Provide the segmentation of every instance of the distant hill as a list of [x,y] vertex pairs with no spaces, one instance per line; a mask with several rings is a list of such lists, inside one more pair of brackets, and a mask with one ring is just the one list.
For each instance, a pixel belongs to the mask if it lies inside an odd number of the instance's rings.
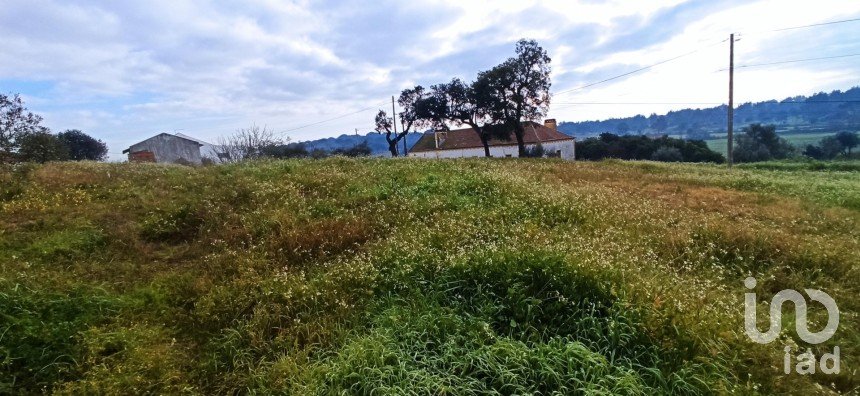
[[[741,104],[735,111],[735,124],[737,129],[752,123],[776,124],[780,133],[810,133],[833,132],[841,130],[860,130],[860,87],[855,87],[843,92],[838,90],[830,93],[819,93],[808,97],[802,96],[762,102]],[[685,109],[669,112],[665,115],[640,115],[624,118],[614,118],[600,121],[562,122],[558,126],[561,132],[581,139],[607,132],[621,135],[661,134],[692,139],[709,140],[712,134],[718,135],[726,132],[726,105],[702,109]],[[374,156],[389,156],[388,145],[383,134],[371,132],[364,135],[344,135],[304,142],[309,150],[320,149],[331,151],[337,149],[348,149],[364,141],[368,143]],[[408,134],[407,145],[411,148],[423,134],[417,132]]]
[[[778,125],[778,132],[784,133],[827,132],[850,129],[860,129],[860,87],[855,87],[843,92],[838,90],[830,93],[819,93],[808,97],[802,96],[762,102],[742,104],[735,109],[735,124],[738,129],[750,123],[765,123]],[[670,135],[698,139],[708,139],[710,134],[726,133],[726,119],[727,105],[715,107],[702,109],[686,109],[670,112],[665,115],[636,116],[625,118],[615,118],[601,121],[563,122],[558,125],[561,132],[581,138],[593,136],[606,132],[622,135],[629,134],[647,134],[664,133]]]
[[[352,135],[344,134],[337,137],[333,137],[307,141],[303,142],[308,150],[320,149],[328,151],[332,151],[336,149],[348,149],[366,141],[370,147],[372,155],[377,156],[389,156],[388,145],[384,134],[380,134],[375,132],[370,132],[365,135]],[[406,138],[408,147],[410,147],[420,139],[422,133],[410,133]],[[399,144],[399,148],[402,153],[402,140]]]

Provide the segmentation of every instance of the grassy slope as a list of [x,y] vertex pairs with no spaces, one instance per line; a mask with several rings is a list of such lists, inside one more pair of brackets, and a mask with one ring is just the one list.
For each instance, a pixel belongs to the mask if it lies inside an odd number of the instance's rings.
[[[781,167],[729,171],[710,165],[672,165],[642,162],[571,163],[521,160],[335,160],[271,162],[202,168],[137,164],[53,164],[2,169],[0,183],[0,393],[14,391],[72,393],[178,393],[289,392],[301,394],[400,392],[435,394],[590,392],[596,394],[807,392],[850,391],[860,385],[855,369],[860,355],[858,255],[860,246],[860,173]],[[759,302],[782,288],[820,288],[835,297],[842,313],[840,330],[823,348],[841,347],[843,372],[837,376],[782,376],[782,344],[795,344],[792,331],[774,345],[752,345],[742,332],[742,279],[751,273],[759,280]]]

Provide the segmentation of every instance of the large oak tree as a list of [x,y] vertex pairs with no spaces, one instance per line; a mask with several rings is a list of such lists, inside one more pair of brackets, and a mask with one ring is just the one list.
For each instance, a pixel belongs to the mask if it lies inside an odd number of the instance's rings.
[[547,53],[536,41],[523,39],[516,44],[516,55],[485,73],[490,89],[496,100],[493,110],[493,118],[503,120],[507,128],[513,129],[518,145],[519,157],[526,156],[524,137],[525,130],[523,122],[542,118],[546,113],[550,103],[551,71],[550,64],[551,60]]

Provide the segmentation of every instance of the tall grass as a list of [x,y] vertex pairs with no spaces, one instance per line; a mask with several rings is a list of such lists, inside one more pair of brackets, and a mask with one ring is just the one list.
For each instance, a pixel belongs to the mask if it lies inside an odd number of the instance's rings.
[[[659,394],[850,392],[860,384],[851,368],[858,363],[858,276],[860,177],[852,171],[824,172],[790,168],[724,170],[715,166],[610,161],[589,164],[539,160],[467,160],[435,161],[332,158],[320,161],[262,162],[199,168],[145,164],[70,163],[0,169],[0,314],[0,393],[129,393],[206,394],[261,393],[325,394]],[[803,345],[791,331],[773,345],[753,345],[743,333],[743,277],[759,278],[761,302],[782,288],[820,288],[835,297],[843,314],[838,334],[819,350],[841,346],[844,370],[837,376],[785,376],[781,371],[782,345]]]

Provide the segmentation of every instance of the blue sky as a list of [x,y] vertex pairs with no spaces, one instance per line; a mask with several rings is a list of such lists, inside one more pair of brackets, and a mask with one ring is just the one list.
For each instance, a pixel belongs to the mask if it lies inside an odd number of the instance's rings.
[[[370,110],[308,128],[294,128],[367,108],[391,108],[384,103],[402,89],[416,84],[429,85],[457,77],[468,79],[512,55],[515,41],[522,37],[538,39],[553,59],[553,92],[560,92],[699,49],[696,53],[649,70],[586,89],[555,95],[549,116],[570,121],[607,118],[706,105],[648,104],[589,105],[582,102],[621,103],[725,103],[727,74],[728,42],[722,42],[732,31],[740,34],[736,47],[737,65],[860,53],[860,22],[772,32],[776,29],[860,17],[860,1],[840,0],[685,1],[681,0],[625,1],[566,0],[550,1],[371,1],[363,2],[250,0],[209,2],[176,0],[96,1],[6,0],[0,11],[0,33],[4,47],[0,54],[0,91],[23,94],[30,110],[43,115],[52,130],[80,129],[107,142],[113,159],[128,145],[159,132],[180,132],[210,141],[252,123],[268,126],[295,141],[372,130],[374,112]],[[860,56],[838,59],[739,69],[736,78],[736,102],[763,100],[860,86]]]

